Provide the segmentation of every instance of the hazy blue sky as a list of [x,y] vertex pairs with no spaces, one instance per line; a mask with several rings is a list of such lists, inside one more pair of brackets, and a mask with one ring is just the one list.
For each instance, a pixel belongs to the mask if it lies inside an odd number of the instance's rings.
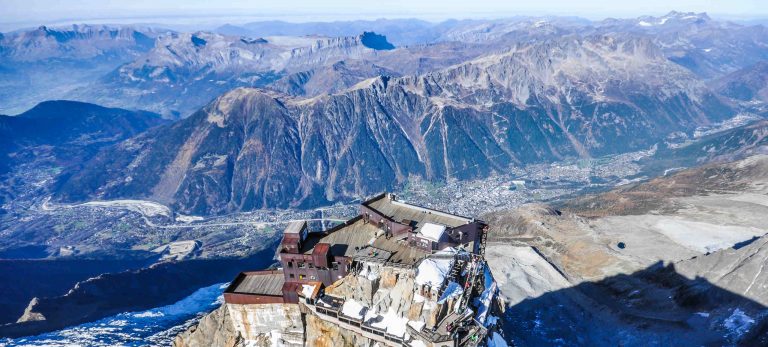
[[524,0],[380,0],[370,1],[356,0],[250,0],[211,1],[197,0],[0,0],[2,7],[0,14],[0,27],[7,28],[76,22],[109,22],[113,23],[140,22],[211,25],[223,22],[240,23],[262,19],[281,19],[291,21],[323,21],[332,20],[416,17],[434,21],[450,18],[494,18],[518,15],[570,15],[596,19],[608,17],[633,17],[645,14],[659,15],[674,10],[683,11],[706,12],[714,16],[737,19],[763,18],[768,17],[768,0],[636,0]]

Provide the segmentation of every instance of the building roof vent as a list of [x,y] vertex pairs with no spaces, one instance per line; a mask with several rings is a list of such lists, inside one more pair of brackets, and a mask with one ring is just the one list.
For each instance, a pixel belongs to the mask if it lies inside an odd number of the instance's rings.
[[446,230],[446,226],[430,223],[425,223],[420,229],[418,233],[422,237],[431,241],[438,242],[442,237]]

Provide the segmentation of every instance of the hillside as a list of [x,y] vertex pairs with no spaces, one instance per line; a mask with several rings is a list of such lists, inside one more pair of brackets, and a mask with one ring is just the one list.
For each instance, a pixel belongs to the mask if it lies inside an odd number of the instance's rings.
[[[485,177],[515,164],[551,161],[568,157],[586,157],[646,148],[672,131],[685,131],[729,117],[732,111],[689,73],[665,59],[647,39],[604,36],[582,38],[576,37],[518,46],[497,55],[491,55],[423,76],[372,78],[340,93],[304,99],[258,89],[237,89],[223,95],[187,119],[119,144],[84,165],[63,182],[60,197],[68,201],[96,198],[142,197],[170,204],[187,213],[215,213],[271,207],[306,206],[379,192],[401,184],[412,174],[436,181]],[[623,76],[648,76],[626,80]]]
[[5,173],[18,163],[42,159],[48,151],[59,160],[59,164],[76,162],[88,153],[92,154],[96,149],[134,136],[149,128],[165,122],[156,114],[140,111],[130,111],[121,109],[107,108],[92,104],[69,101],[48,101],[39,104],[33,108],[16,116],[0,116],[0,159],[0,174]]
[[[512,262],[501,256],[489,259],[495,277],[499,278],[502,291],[513,304],[508,311],[507,329],[522,346],[545,344],[558,339],[567,343],[642,345],[652,342],[666,345],[713,344],[759,345],[765,343],[768,278],[762,266],[768,259],[767,237],[763,216],[767,213],[768,157],[761,155],[734,162],[711,164],[607,192],[549,205],[528,205],[515,210],[489,214],[485,217],[490,225],[496,225],[489,240],[488,254],[526,254],[525,250],[534,247],[527,257],[515,256]],[[530,321],[535,316],[540,328],[532,329]],[[572,328],[580,332],[578,336],[569,333]]]

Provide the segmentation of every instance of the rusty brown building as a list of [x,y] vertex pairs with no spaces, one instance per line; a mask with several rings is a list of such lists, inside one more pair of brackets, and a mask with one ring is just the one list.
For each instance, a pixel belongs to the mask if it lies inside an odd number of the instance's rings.
[[271,272],[267,274],[259,272],[245,272],[240,274],[225,293],[225,300],[229,303],[267,303],[276,299],[279,287],[283,303],[296,303],[301,284],[318,283],[328,286],[345,276],[363,261],[380,263],[390,266],[413,268],[423,259],[434,252],[450,247],[460,247],[471,253],[482,254],[487,225],[481,221],[406,203],[397,199],[393,194],[384,193],[361,204],[359,215],[333,228],[320,232],[309,232],[307,222],[292,222],[286,228],[278,251],[282,270]]

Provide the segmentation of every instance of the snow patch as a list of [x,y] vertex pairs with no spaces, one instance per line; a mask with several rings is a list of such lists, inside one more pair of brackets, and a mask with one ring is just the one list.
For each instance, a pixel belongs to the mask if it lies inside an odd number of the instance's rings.
[[422,330],[426,324],[424,321],[409,321],[408,324],[410,326],[417,332]]
[[487,319],[485,325],[485,327],[488,327],[495,326],[497,323],[498,325],[499,317],[493,315],[489,315]]
[[365,263],[363,267],[363,269],[358,275],[359,277],[364,278],[370,281],[374,281],[380,278],[379,270],[378,272],[378,266],[367,263]]
[[314,292],[315,286],[316,285],[303,284],[302,287],[301,294],[306,298],[311,298]]
[[434,242],[438,242],[440,240],[446,229],[446,226],[430,223],[426,223],[420,228],[419,235],[424,238],[430,240]]
[[450,281],[446,288],[444,292],[438,301],[438,304],[442,304],[449,299],[457,297],[463,294],[464,290],[457,282]]
[[478,309],[476,320],[482,324],[485,324],[486,319],[490,310],[490,305],[497,291],[497,283],[493,279],[492,275],[488,266],[484,266],[484,277],[485,279],[484,284],[485,288],[480,297],[475,300],[477,300],[476,304]]
[[418,285],[427,285],[433,287],[441,286],[445,279],[445,278],[453,266],[454,262],[454,258],[441,258],[456,253],[455,249],[449,248],[434,254],[441,257],[431,257],[424,260],[418,265],[415,281]]
[[342,313],[346,316],[351,317],[357,319],[362,319],[365,313],[366,307],[354,300],[350,299],[345,301],[344,305],[342,307]]
[[164,313],[157,311],[144,311],[146,312],[137,313],[133,314],[133,317],[138,318],[160,317],[164,316]]
[[755,322],[755,320],[745,314],[742,310],[737,308],[733,312],[723,323],[724,327],[730,331],[729,335],[733,337],[739,337],[748,332],[751,327]]
[[508,344],[498,332],[493,332],[493,333],[489,338],[487,343],[488,347],[508,347]]
[[59,347],[82,346],[97,347],[147,345],[156,346],[164,346],[171,345],[175,336],[195,322],[202,314],[210,311],[221,304],[222,290],[227,287],[228,283],[222,283],[202,288],[185,298],[173,304],[144,311],[123,313],[92,322],[79,325],[61,330],[34,336],[24,337],[16,339],[0,339],[0,345],[35,347],[42,346]]

